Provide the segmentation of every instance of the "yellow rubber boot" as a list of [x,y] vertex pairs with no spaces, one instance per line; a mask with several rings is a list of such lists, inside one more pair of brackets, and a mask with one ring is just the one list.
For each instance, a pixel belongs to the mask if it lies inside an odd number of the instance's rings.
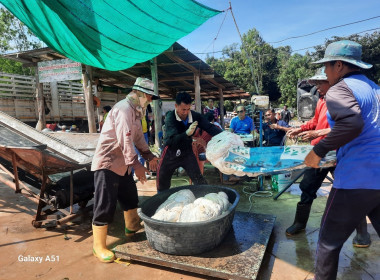
[[93,254],[102,262],[108,263],[114,261],[115,257],[113,252],[107,249],[106,244],[107,233],[108,225],[100,226],[92,225],[93,233]]
[[137,208],[136,208],[125,211],[124,210],[125,228],[125,235],[127,236],[131,236],[143,227],[141,224],[140,219],[137,213]]

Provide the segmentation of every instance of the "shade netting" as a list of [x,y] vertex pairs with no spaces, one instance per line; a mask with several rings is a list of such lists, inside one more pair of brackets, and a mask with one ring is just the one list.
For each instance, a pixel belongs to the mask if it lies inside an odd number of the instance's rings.
[[190,33],[210,18],[221,12],[205,6],[195,1],[189,0],[44,0],[0,0],[2,4],[33,31],[33,33],[53,49],[71,59],[85,64],[109,70],[116,70],[127,69],[137,63],[146,61],[158,55],[168,49],[177,40]]

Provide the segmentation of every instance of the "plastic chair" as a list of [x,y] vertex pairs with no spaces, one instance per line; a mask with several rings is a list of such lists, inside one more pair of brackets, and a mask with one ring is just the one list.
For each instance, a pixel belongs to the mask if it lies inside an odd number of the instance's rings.
[[[203,175],[204,171],[204,166],[207,160],[201,160],[199,159],[199,155],[200,153],[204,153],[206,150],[206,142],[200,137],[193,137],[192,148],[194,154],[197,160],[198,165],[202,175]],[[190,180],[190,184],[192,184],[191,178]]]

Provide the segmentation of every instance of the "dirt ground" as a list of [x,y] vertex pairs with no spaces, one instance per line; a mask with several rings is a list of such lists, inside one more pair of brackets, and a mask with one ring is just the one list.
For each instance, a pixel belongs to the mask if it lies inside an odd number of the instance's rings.
[[[12,189],[0,182],[0,279],[127,279],[131,280],[162,279],[168,280],[175,279],[214,279],[209,277],[135,262],[122,261],[109,264],[100,263],[92,254],[92,244],[91,213],[60,227],[50,229],[44,228],[34,228],[31,223],[36,211],[36,204],[23,196],[15,193]],[[237,210],[276,215],[276,221],[257,279],[286,280],[307,279],[312,278],[315,252],[319,229],[319,225],[326,201],[326,196],[318,197],[313,205],[311,216],[306,231],[293,238],[289,238],[284,234],[285,230],[293,221],[296,204],[299,200],[299,196],[286,193],[276,201],[271,198],[253,198],[253,205],[249,203],[248,195],[244,194],[243,188],[254,184],[251,182],[231,186],[240,192],[241,198]],[[368,227],[372,241],[370,248],[364,249],[357,249],[352,247],[352,235],[343,248],[340,259],[338,279],[380,279],[379,257],[380,253],[380,240],[370,223]],[[114,223],[110,225],[107,245],[111,248],[116,245],[128,242],[123,235],[123,219],[121,210],[117,209]],[[155,194],[155,180],[151,180],[145,185],[138,184],[140,202]],[[219,184],[219,178],[212,167],[206,167],[205,175],[210,184]],[[173,185],[187,185],[186,177],[174,177]]]

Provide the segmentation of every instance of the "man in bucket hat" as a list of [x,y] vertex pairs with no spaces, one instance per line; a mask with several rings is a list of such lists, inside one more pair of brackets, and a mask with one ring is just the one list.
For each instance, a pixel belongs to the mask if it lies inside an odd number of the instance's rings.
[[[320,98],[319,99],[315,111],[314,117],[309,121],[298,128],[293,128],[286,134],[291,138],[298,136],[304,141],[311,141],[311,145],[315,145],[324,138],[331,130],[327,120],[327,109],[325,97],[330,87],[325,71],[325,67],[321,67],[317,71],[315,75],[308,80],[309,84],[316,86]],[[327,168],[323,169],[317,168],[310,168],[305,171],[302,181],[300,183],[300,188],[302,192],[300,201],[297,205],[295,219],[292,225],[286,229],[286,234],[290,236],[296,235],[305,229],[309,217],[312,204],[317,195],[316,194],[318,190],[321,186],[328,173],[333,171],[336,168]],[[369,247],[370,243],[370,236],[367,231],[367,225],[365,217],[356,228],[357,234],[352,242],[355,247]]]
[[93,254],[102,262],[112,262],[114,259],[114,253],[107,249],[106,242],[108,224],[112,222],[118,200],[121,207],[124,211],[125,227],[125,235],[130,235],[141,229],[140,220],[137,214],[138,200],[137,188],[131,172],[132,168],[142,184],[146,181],[145,173],[149,171],[139,162],[134,146],[136,146],[140,153],[149,163],[149,167],[155,172],[158,162],[158,158],[151,153],[143,135],[141,123],[141,118],[145,117],[145,110],[148,104],[154,99],[159,99],[158,95],[154,91],[154,86],[153,82],[145,78],[137,78],[131,92],[128,94],[126,98],[116,103],[108,114],[103,126],[92,163],[91,170],[95,171],[94,176],[95,190],[94,199],[93,234],[94,241],[93,246]]
[[336,279],[338,267],[339,254],[344,243],[349,237],[361,220],[368,216],[380,237],[380,230],[380,165],[380,87],[361,73],[360,69],[368,69],[373,66],[361,60],[362,48],[360,44],[347,40],[332,43],[326,47],[324,58],[314,63],[323,63],[328,81],[331,86],[326,96],[326,102],[328,110],[327,117],[332,131],[315,146],[305,159],[305,164],[310,167],[317,168],[321,159],[329,151],[337,149],[337,163],[333,187],[329,196],[321,223],[317,250],[315,279],[319,280]]

